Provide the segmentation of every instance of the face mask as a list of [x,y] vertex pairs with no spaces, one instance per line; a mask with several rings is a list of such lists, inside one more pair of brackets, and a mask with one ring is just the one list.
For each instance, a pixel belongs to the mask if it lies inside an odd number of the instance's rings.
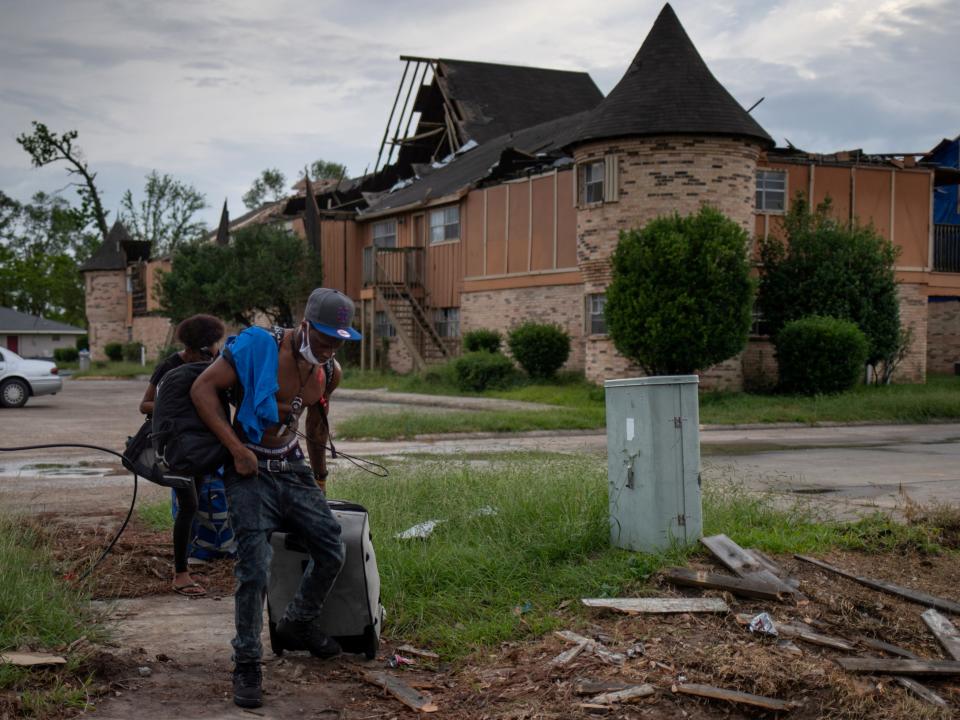
[[302,356],[310,363],[313,365],[320,365],[322,364],[314,355],[309,343],[309,329],[304,329],[301,325],[301,345],[299,351]]

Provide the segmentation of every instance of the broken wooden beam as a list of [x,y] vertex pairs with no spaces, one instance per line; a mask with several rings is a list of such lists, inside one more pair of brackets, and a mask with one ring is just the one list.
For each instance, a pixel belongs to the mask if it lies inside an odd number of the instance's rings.
[[740,577],[769,585],[784,593],[795,593],[796,589],[788,584],[768,569],[752,555],[746,551],[724,534],[700,538],[700,542],[726,567]]
[[900,676],[895,677],[897,683],[918,697],[938,707],[946,707],[950,704],[938,694],[911,678]]
[[673,691],[678,693],[750,705],[776,711],[789,711],[795,707],[793,703],[773,698],[751,694],[739,691],[725,689],[701,684],[689,683],[684,683],[673,686]]
[[67,659],[61,656],[47,653],[12,652],[13,651],[0,654],[0,664],[7,664],[24,667],[40,667],[67,664]]
[[621,681],[603,681],[584,678],[578,678],[573,685],[573,690],[574,694],[582,696],[587,695],[594,695],[622,690],[631,686]]
[[835,660],[841,667],[849,672],[861,674],[884,674],[914,676],[947,677],[960,675],[960,662],[954,661],[928,661],[924,660],[865,658],[839,658]]
[[[819,633],[803,623],[784,623],[773,621],[774,627],[778,635],[787,638],[798,639],[809,643],[844,651],[852,652],[857,650],[856,646],[844,639]],[[747,613],[739,613],[735,619],[739,624],[749,626],[754,616]]]
[[793,556],[801,561],[806,562],[875,590],[898,596],[918,604],[957,614],[960,614],[960,604],[953,601],[933,596],[923,592],[904,587],[885,581],[857,576],[840,568],[814,558],[797,554]]
[[700,570],[695,570],[675,567],[664,570],[661,574],[664,579],[672,584],[677,585],[709,589],[725,590],[735,595],[763,600],[780,601],[784,600],[784,594],[776,587],[760,582],[732,576]]
[[631,614],[650,614],[712,612],[728,612],[729,608],[721,598],[585,598],[581,600],[585,606],[590,607],[608,609]]
[[857,636],[857,642],[869,648],[908,659],[923,659],[910,651],[895,645],[877,639],[864,636]]
[[743,551],[748,554],[754,561],[764,569],[767,570],[791,587],[798,590],[800,584],[799,580],[788,576],[782,568],[767,554],[755,548],[748,548]]
[[418,712],[429,713],[435,712],[439,709],[429,696],[418,692],[401,680],[384,672],[364,670],[360,674],[364,681],[382,688],[408,707]]
[[579,655],[589,644],[582,642],[569,649],[561,653],[554,658],[551,664],[555,666],[562,667],[567,665]]
[[960,634],[952,622],[947,618],[934,609],[927,609],[921,616],[928,627],[950,656],[955,660],[960,660]]
[[651,684],[641,684],[614,691],[601,694],[591,698],[589,702],[593,704],[606,705],[631,701],[644,698],[655,694],[656,690]]
[[610,650],[600,643],[594,640],[570,631],[565,630],[563,631],[557,631],[555,635],[568,642],[584,646],[583,648],[591,651],[601,659],[611,664],[618,665],[622,665],[626,659],[624,655]]

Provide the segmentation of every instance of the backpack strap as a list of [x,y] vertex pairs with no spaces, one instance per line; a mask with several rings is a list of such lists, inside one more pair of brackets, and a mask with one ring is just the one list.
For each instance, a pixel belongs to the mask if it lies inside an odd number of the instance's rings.
[[280,326],[273,326],[272,331],[279,350],[283,340],[285,332],[284,328]]

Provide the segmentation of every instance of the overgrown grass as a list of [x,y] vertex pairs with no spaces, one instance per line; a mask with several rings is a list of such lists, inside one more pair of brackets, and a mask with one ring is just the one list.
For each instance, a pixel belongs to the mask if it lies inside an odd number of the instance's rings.
[[[80,591],[69,587],[58,575],[49,557],[49,551],[40,533],[25,520],[0,514],[0,650],[11,650],[23,646],[36,650],[60,648],[84,636],[94,641],[102,633],[85,608],[87,597]],[[60,671],[38,670],[0,663],[0,695],[8,691],[20,696],[23,711],[32,717],[49,717],[57,707],[83,707],[86,698],[85,683],[69,676],[79,666],[80,658],[68,656],[68,665]]]
[[66,363],[57,365],[64,369],[70,369],[72,377],[114,377],[131,378],[142,375],[148,376],[153,372],[154,366],[149,363],[145,366],[132,362],[118,362],[96,361],[91,363],[90,368],[84,371],[80,371],[76,363]]
[[172,529],[173,525],[173,519],[171,509],[171,499],[167,499],[138,505],[137,509],[137,513],[140,519],[152,530],[160,531]]
[[[643,595],[652,591],[644,581],[663,564],[681,563],[698,548],[672,550],[662,554],[631,553],[611,547],[609,540],[606,467],[597,458],[543,455],[528,457],[506,454],[499,459],[463,461],[418,459],[393,466],[389,478],[377,479],[355,474],[332,481],[329,494],[365,504],[370,512],[391,637],[429,646],[454,659],[474,650],[571,624],[570,613],[579,614],[579,598],[589,596]],[[819,552],[835,547],[877,551],[905,545],[937,550],[922,528],[902,526],[881,515],[854,524],[823,521],[805,504],[781,509],[768,497],[753,495],[735,486],[708,487],[704,500],[705,534],[724,532],[742,545],[777,552]],[[428,539],[397,540],[395,534],[427,520],[442,520]]]

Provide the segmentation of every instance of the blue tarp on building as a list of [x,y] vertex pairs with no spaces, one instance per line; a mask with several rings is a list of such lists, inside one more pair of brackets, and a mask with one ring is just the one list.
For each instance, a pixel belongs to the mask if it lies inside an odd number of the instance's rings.
[[[939,185],[934,188],[934,224],[960,225],[960,185],[953,184],[949,185]],[[944,167],[960,169],[960,135],[952,140],[944,140],[932,150],[926,159]]]

